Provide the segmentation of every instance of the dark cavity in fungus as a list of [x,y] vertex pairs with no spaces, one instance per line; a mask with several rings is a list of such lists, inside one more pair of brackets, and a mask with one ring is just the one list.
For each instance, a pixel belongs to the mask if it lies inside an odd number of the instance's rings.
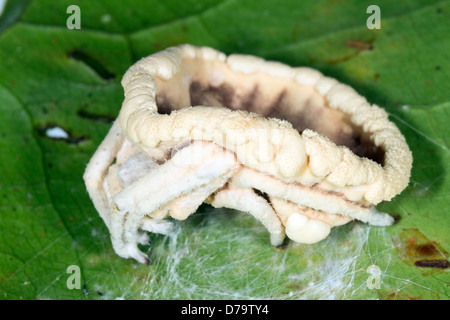
[[350,116],[338,110],[329,107],[328,101],[311,86],[302,85],[289,78],[276,78],[262,73],[246,74],[233,71],[225,64],[219,61],[204,61],[200,63],[194,59],[184,61],[178,73],[168,80],[156,78],[158,88],[156,98],[159,113],[169,115],[172,111],[191,106],[218,106],[225,107],[235,110],[243,110],[255,113],[264,117],[275,118],[289,121],[295,129],[301,132],[305,129],[311,129],[326,136],[338,145],[346,146],[357,155],[371,159],[380,164],[384,164],[384,150],[373,145],[369,138],[360,127],[352,124]]

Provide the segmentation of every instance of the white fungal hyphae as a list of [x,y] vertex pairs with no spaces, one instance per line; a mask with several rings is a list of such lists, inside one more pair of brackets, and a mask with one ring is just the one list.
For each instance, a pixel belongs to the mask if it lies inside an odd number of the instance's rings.
[[369,103],[351,88],[310,68],[297,68],[247,55],[227,55],[210,48],[184,45],[159,52],[141,60],[131,67],[122,79],[125,97],[119,116],[87,167],[84,177],[90,197],[109,229],[114,249],[123,258],[133,258],[142,263],[149,261],[136,245],[149,241],[145,231],[167,234],[172,232],[171,223],[164,218],[187,219],[204,201],[214,206],[231,208],[250,213],[268,229],[273,246],[281,244],[286,234],[291,240],[302,243],[314,243],[327,237],[332,227],[341,225],[355,219],[375,225],[386,226],[393,223],[393,217],[375,210],[374,204],[390,200],[408,185],[413,158],[404,138],[383,109]]

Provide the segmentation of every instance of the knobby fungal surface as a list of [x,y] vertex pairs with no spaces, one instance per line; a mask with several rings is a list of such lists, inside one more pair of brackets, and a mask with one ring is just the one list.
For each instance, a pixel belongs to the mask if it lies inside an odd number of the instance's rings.
[[139,61],[129,69],[122,79],[125,97],[119,116],[87,166],[84,177],[89,194],[96,208],[108,227],[115,251],[122,257],[148,263],[147,256],[138,249],[137,243],[148,243],[147,231],[169,235],[173,227],[167,217],[182,220],[188,218],[204,201],[215,207],[233,208],[251,214],[268,229],[272,245],[281,245],[285,237],[300,243],[315,243],[327,237],[332,227],[345,224],[354,219],[380,226],[391,225],[395,219],[373,207],[381,201],[389,201],[408,185],[413,158],[404,138],[383,109],[370,104],[350,87],[309,68],[297,68],[247,55],[227,55],[210,48],[184,45],[164,50]]

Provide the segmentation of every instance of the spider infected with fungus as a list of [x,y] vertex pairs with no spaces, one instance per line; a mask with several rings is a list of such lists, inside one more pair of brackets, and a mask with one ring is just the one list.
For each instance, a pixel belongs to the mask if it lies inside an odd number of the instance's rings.
[[281,245],[285,236],[296,242],[310,244],[326,238],[332,228],[356,220],[379,226],[389,226],[394,220],[390,215],[376,211],[374,206],[382,201],[389,201],[408,185],[412,163],[412,155],[404,138],[383,109],[369,103],[350,87],[309,68],[297,68],[247,55],[226,55],[211,48],[183,45],[167,49],[140,60],[127,71],[122,80],[125,97],[119,116],[87,166],[84,177],[89,194],[97,210],[109,229],[114,249],[119,256],[148,264],[148,258],[136,245],[148,243],[147,231],[165,234],[171,233],[172,223],[164,218],[187,219],[204,201],[215,207],[226,207],[250,213],[269,230],[271,245]]

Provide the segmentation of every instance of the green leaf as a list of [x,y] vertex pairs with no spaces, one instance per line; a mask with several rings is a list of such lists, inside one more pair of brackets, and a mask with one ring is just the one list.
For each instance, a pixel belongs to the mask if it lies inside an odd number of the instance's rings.
[[[450,125],[450,36],[450,1],[324,1],[176,0],[172,1],[68,0],[33,0],[16,23],[20,10],[5,10],[0,22],[0,299],[279,299],[449,299],[449,269],[417,265],[422,260],[447,260],[450,249]],[[82,178],[87,163],[119,112],[123,96],[120,80],[127,68],[140,58],[170,46],[182,43],[211,46],[227,53],[248,53],[298,66],[309,66],[352,86],[369,100],[385,108],[405,136],[414,156],[411,183],[405,191],[390,202],[379,204],[378,209],[400,216],[399,222],[392,227],[378,228],[356,222],[334,229],[327,239],[314,245],[289,244],[285,249],[270,246],[268,232],[250,216],[233,210],[217,210],[205,205],[186,221],[176,222],[176,230],[171,236],[151,235],[152,245],[144,248],[153,263],[149,267],[119,258],[112,249],[108,232],[89,199]],[[372,3],[381,7],[381,30],[370,30],[366,28],[367,8]],[[66,8],[75,3],[81,8],[81,30],[68,30]],[[80,289],[68,289],[69,265],[80,266],[82,285]],[[379,289],[368,287],[372,274],[367,271],[371,264],[379,267],[381,282]],[[52,127],[62,128],[68,135],[65,139],[50,139],[45,132]]]

